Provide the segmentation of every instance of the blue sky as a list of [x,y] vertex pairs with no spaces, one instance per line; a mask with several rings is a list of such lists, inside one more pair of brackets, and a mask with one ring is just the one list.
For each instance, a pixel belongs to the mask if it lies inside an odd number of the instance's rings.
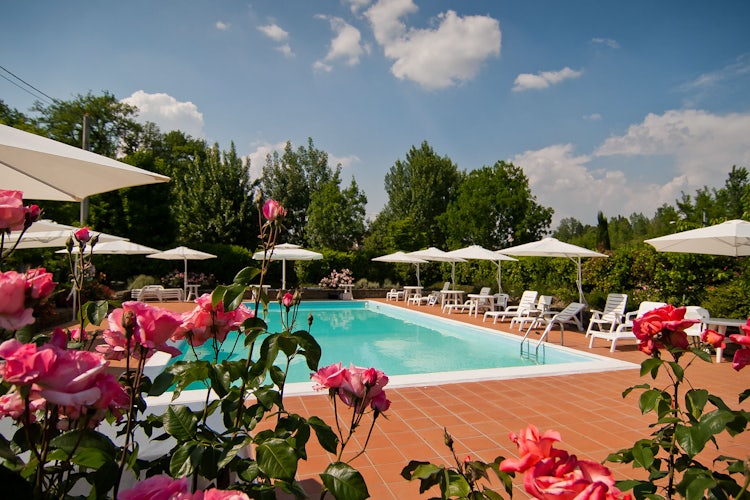
[[228,149],[232,140],[240,154],[251,159],[251,172],[257,176],[267,154],[290,140],[297,147],[312,137],[317,148],[327,151],[332,164],[342,163],[345,183],[353,176],[368,196],[368,216],[374,216],[386,202],[383,178],[395,161],[426,139],[438,154],[450,158],[464,171],[506,160],[522,167],[539,202],[556,210],[553,225],[566,216],[594,225],[599,209],[609,217],[640,212],[650,217],[657,207],[704,186],[721,188],[732,165],[750,167],[750,6],[746,0],[707,1],[485,0],[291,0],[217,1],[179,0],[108,2],[31,0],[6,4],[0,39],[0,100],[26,113],[35,100],[8,71],[53,98],[68,100],[79,94],[108,92],[141,108],[141,119],[156,122],[164,132],[176,128]]

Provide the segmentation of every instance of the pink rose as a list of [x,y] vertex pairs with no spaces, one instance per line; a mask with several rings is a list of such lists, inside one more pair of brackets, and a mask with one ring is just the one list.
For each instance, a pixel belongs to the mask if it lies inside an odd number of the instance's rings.
[[119,492],[118,496],[118,500],[164,500],[187,499],[192,498],[189,492],[189,486],[187,478],[173,479],[171,477],[163,476],[153,476],[143,481],[138,482],[133,488]]
[[211,294],[205,294],[195,300],[197,305],[193,310],[183,314],[182,323],[175,333],[173,339],[177,340],[185,338],[194,346],[199,346],[215,336],[218,342],[223,342],[230,331],[240,329],[242,324],[245,320],[254,316],[254,312],[248,308],[244,304],[232,311],[224,312],[222,302],[215,307],[211,304]]
[[[172,312],[137,301],[130,301],[122,303],[122,308],[114,309],[108,317],[109,329],[104,332],[103,337],[105,344],[97,346],[97,350],[103,353],[110,359],[121,359],[129,353],[133,356],[139,357],[143,354],[140,349],[135,349],[136,346],[141,346],[146,349],[145,357],[151,357],[155,351],[161,351],[173,355],[180,355],[181,351],[168,343],[182,323],[182,316]],[[124,324],[126,319],[132,330],[131,345],[127,346],[127,328]]]
[[18,273],[14,271],[8,271],[0,274],[0,329],[11,330],[17,330],[35,321],[33,314],[33,308],[29,307],[25,307],[27,282],[26,275]]
[[559,432],[551,430],[546,431],[542,436],[533,424],[529,424],[525,430],[521,430],[519,435],[510,432],[509,437],[518,447],[519,459],[505,459],[500,465],[500,469],[506,472],[524,472],[541,460],[556,455],[560,453],[552,447],[554,443],[561,440]]
[[73,233],[76,240],[82,243],[86,243],[90,241],[91,237],[90,231],[88,227],[84,226],[84,227],[78,229]]
[[23,230],[26,219],[27,210],[23,205],[22,192],[13,190],[0,190],[0,231],[17,230]]
[[31,269],[26,272],[27,287],[31,290],[31,297],[38,300],[47,298],[54,290],[57,283],[53,281],[53,277],[52,273],[46,272],[46,268],[41,268]]
[[[731,341],[741,346],[741,348],[736,351],[733,360],[733,368],[738,371],[750,364],[750,335],[734,334],[730,335]],[[748,329],[741,327],[743,332],[748,332]],[[749,319],[747,323],[750,323]]]
[[331,389],[338,389],[342,384],[345,377],[346,369],[342,368],[342,363],[341,362],[318,369],[318,371],[310,375],[311,379],[317,384],[314,387],[315,390]]
[[35,382],[50,370],[50,368],[56,360],[56,353],[49,349],[38,349],[36,345],[22,343],[15,339],[11,339],[0,344],[0,357],[6,361],[0,365],[0,375],[5,382],[12,384],[23,384],[27,385]]
[[656,353],[667,344],[682,349],[688,349],[687,335],[685,329],[701,320],[695,319],[684,319],[685,307],[676,308],[671,305],[666,305],[648,312],[633,322],[633,332],[639,341],[638,349],[649,355]]
[[715,348],[725,348],[725,336],[715,330],[707,329],[701,335],[701,340],[704,342],[709,344]]
[[262,210],[264,217],[268,220],[272,222],[276,220],[281,217],[282,218],[286,216],[287,212],[281,204],[275,200],[269,199],[264,204]]
[[344,380],[339,388],[338,393],[339,397],[347,406],[354,407],[359,413],[363,413],[369,407],[376,409],[387,408],[390,404],[388,400],[383,400],[384,388],[390,379],[381,371],[372,368],[366,369],[351,365],[344,375]]
[[243,492],[235,490],[222,490],[211,488],[203,492],[202,500],[249,500],[249,497]]
[[631,495],[625,495],[614,486],[615,481],[608,469],[602,465],[595,462],[584,460],[577,460],[575,456],[561,450],[560,456],[547,458],[540,461],[527,471],[524,477],[524,486],[527,492],[535,498],[546,499],[573,500],[623,500],[630,499]]

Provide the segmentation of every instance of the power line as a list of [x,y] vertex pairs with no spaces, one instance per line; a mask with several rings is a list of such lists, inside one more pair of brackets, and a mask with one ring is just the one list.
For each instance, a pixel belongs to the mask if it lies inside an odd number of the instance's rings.
[[[0,69],[1,69],[26,86],[26,87],[21,86],[21,85],[5,76],[0,74],[0,78],[1,77],[9,82],[33,96],[39,99],[47,101],[50,104],[57,102],[58,100],[48,95],[27,82],[6,68],[0,65]],[[37,94],[34,94],[29,88],[34,90]]]

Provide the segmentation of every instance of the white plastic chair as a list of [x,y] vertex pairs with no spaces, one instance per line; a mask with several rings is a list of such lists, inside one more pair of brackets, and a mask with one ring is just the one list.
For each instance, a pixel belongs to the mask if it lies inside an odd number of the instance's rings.
[[614,331],[590,331],[590,339],[589,348],[593,347],[594,338],[601,338],[611,342],[610,352],[614,352],[616,347],[617,341],[623,339],[638,340],[633,331],[633,320],[641,317],[646,313],[652,310],[667,305],[663,302],[643,301],[639,306],[638,310],[629,312],[626,314],[624,322],[620,323]]
[[616,329],[619,324],[623,322],[627,303],[628,295],[619,293],[609,293],[603,311],[595,310],[591,310],[592,315],[586,333],[587,338],[593,330],[602,331],[606,328],[607,331],[612,332]]
[[497,322],[498,318],[504,319],[510,317],[518,316],[533,308],[535,304],[538,295],[538,291],[532,291],[528,290],[524,291],[517,306],[507,306],[504,310],[492,311],[488,311],[484,313],[483,322],[486,322],[487,318],[492,317],[493,319],[493,324]]

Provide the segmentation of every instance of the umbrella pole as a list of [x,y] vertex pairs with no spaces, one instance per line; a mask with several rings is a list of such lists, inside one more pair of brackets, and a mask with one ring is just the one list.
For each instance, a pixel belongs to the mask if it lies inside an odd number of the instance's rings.
[[417,269],[416,273],[417,281],[417,286],[421,286],[420,277],[420,264],[418,261],[416,264]]
[[187,299],[187,286],[188,282],[187,265],[187,259],[186,257],[182,260],[184,260],[184,280],[183,297]]
[[455,290],[455,262],[451,262],[452,269],[451,274],[452,285],[452,289]]
[[286,290],[286,259],[282,259],[282,290]]
[[501,264],[501,261],[497,261],[498,272],[497,276],[498,288],[498,293],[503,293],[502,286]]

